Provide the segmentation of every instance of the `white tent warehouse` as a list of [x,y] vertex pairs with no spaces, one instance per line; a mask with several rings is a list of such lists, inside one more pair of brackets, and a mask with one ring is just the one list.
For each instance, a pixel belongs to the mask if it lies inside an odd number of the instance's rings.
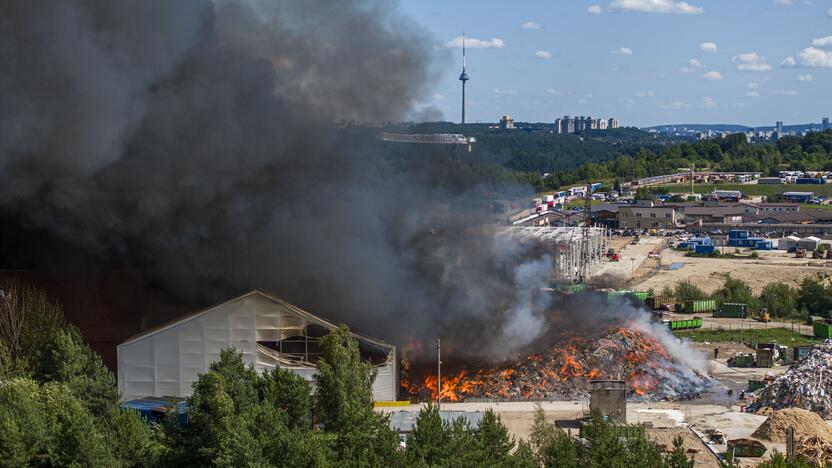
[[[134,336],[118,346],[118,387],[124,399],[169,396],[186,397],[191,395],[193,382],[202,374],[206,373],[211,362],[219,361],[221,351],[232,346],[242,353],[245,363],[253,365],[258,373],[278,367],[291,369],[311,382],[316,371],[315,364],[320,353],[319,339],[337,326],[279,299],[259,291],[253,291],[229,301],[182,317]],[[358,342],[363,357],[372,362],[378,373],[373,389],[373,398],[377,401],[391,401],[396,399],[398,384],[398,369],[395,346],[353,333]]]

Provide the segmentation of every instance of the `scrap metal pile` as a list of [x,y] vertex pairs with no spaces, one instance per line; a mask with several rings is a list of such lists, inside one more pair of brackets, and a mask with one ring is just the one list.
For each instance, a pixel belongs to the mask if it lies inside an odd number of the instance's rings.
[[[706,390],[710,380],[674,360],[658,340],[637,330],[617,327],[598,340],[575,338],[550,348],[546,353],[532,354],[522,359],[493,367],[459,371],[446,376],[443,371],[441,390],[443,401],[459,401],[469,399],[506,400],[571,399],[588,397],[587,382],[597,379],[619,379],[627,382],[631,399],[643,400],[677,400],[694,398]],[[403,381],[408,393],[414,396],[436,398],[436,375],[430,373],[419,379]]]
[[832,340],[826,340],[823,344],[815,346],[805,358],[794,364],[782,375],[776,379],[763,390],[759,398],[748,407],[749,411],[756,412],[763,408],[779,409],[792,407],[801,408],[815,412],[825,418],[832,417]]

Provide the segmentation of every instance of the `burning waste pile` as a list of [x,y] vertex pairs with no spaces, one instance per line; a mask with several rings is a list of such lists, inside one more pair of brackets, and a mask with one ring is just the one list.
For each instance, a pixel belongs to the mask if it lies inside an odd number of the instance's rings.
[[795,407],[813,411],[825,418],[832,417],[832,371],[832,340],[826,340],[823,344],[815,346],[805,358],[794,364],[782,375],[776,379],[763,390],[759,398],[749,406],[748,410],[754,412],[766,407],[776,409]]
[[[600,339],[573,338],[551,347],[545,352],[528,355],[524,358],[491,367],[474,370],[462,370],[442,377],[441,396],[444,401],[458,401],[470,399],[506,400],[575,399],[588,397],[588,384],[590,380],[603,379],[625,380],[629,390],[629,398],[637,400],[680,400],[694,398],[707,389],[710,380],[702,372],[694,370],[671,356],[661,340],[651,334],[650,330],[622,327],[611,329]],[[412,384],[403,380],[406,389],[412,396],[436,398],[436,374],[428,374],[420,381]]]

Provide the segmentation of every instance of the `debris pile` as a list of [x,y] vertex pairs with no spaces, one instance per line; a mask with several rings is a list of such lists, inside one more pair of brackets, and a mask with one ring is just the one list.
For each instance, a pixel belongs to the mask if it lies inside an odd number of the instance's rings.
[[780,409],[793,407],[806,409],[817,413],[825,418],[832,416],[832,340],[826,340],[823,344],[815,346],[805,358],[794,364],[782,375],[776,379],[763,390],[759,399],[749,406],[748,411],[757,412],[764,408]]
[[[709,384],[708,378],[675,361],[658,340],[640,331],[627,328],[616,328],[600,339],[573,338],[564,343],[551,347],[547,352],[530,355],[517,361],[507,362],[495,367],[461,371],[447,375],[443,372],[441,391],[443,400],[454,401],[477,399],[498,400],[578,399],[588,397],[588,382],[597,379],[618,379],[627,381],[630,398],[640,400],[677,400],[694,398],[706,390]],[[409,379],[407,389],[410,395],[436,397],[436,374],[427,374],[421,378]]]
[[795,439],[818,437],[832,444],[832,428],[828,425],[816,414],[800,408],[788,408],[775,411],[764,422],[751,436],[755,438],[768,441],[785,443],[787,439],[788,428],[793,428],[795,432]]
[[832,445],[829,440],[816,436],[797,440],[795,451],[797,455],[802,457],[813,466],[823,467],[832,465]]

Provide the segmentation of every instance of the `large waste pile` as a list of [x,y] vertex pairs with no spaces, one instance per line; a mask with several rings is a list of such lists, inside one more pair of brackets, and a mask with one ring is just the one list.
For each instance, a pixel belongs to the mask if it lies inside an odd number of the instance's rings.
[[815,346],[805,358],[794,364],[782,375],[776,379],[763,390],[759,398],[748,407],[749,411],[756,412],[763,408],[781,409],[794,407],[813,411],[825,418],[832,416],[832,340],[826,340],[823,344]]
[[793,428],[795,432],[795,440],[813,437],[818,437],[832,444],[832,428],[828,425],[815,413],[799,408],[788,408],[775,411],[764,422],[751,436],[755,438],[775,442],[786,442],[789,428]]
[[[441,392],[445,401],[458,401],[468,399],[509,400],[568,399],[587,398],[589,381],[599,379],[626,380],[630,398],[638,400],[677,400],[694,398],[706,390],[710,382],[708,378],[675,361],[658,340],[637,330],[618,327],[598,340],[575,338],[551,348],[545,353],[534,354],[516,361],[504,363],[496,367],[460,371],[446,375],[443,368]],[[428,374],[406,386],[410,395],[436,398],[436,374]]]

